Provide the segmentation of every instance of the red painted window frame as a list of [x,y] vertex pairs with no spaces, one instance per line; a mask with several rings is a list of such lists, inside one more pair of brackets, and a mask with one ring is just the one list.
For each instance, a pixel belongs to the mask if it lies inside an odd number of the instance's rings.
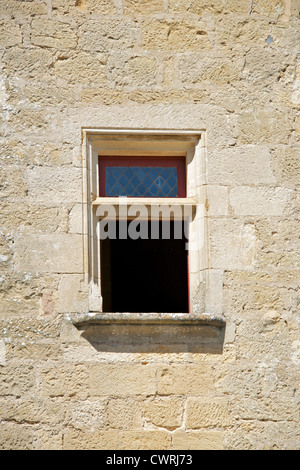
[[[177,167],[177,183],[178,193],[177,197],[183,198],[186,197],[186,161],[184,156],[150,156],[152,157],[144,156],[99,156],[99,193],[100,197],[107,197],[105,191],[106,186],[105,175],[105,168],[109,166],[144,166],[153,167],[157,166],[164,167]],[[137,198],[143,196],[136,196]]]

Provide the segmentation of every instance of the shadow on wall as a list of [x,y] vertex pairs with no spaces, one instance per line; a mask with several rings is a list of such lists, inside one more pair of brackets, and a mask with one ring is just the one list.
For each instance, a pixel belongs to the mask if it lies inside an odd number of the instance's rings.
[[201,353],[222,354],[225,334],[225,326],[205,325],[174,325],[163,324],[159,325],[145,324],[104,324],[100,325],[92,325],[87,327],[81,336],[85,339],[99,352],[157,353],[180,353],[184,352]]

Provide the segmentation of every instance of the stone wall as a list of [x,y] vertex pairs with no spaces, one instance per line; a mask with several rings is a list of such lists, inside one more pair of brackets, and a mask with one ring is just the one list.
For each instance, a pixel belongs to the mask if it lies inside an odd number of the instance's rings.
[[[0,0],[0,100],[1,104],[0,163],[1,221],[0,234],[0,449],[300,449],[299,405],[300,342],[299,329],[299,153],[300,115],[299,0]],[[211,280],[208,311],[224,315],[226,330],[222,352],[158,351],[154,352],[97,350],[71,322],[72,314],[88,312],[88,291],[84,275],[82,205],[82,151],[81,128],[204,129],[207,148],[207,182],[210,240],[209,264]]]

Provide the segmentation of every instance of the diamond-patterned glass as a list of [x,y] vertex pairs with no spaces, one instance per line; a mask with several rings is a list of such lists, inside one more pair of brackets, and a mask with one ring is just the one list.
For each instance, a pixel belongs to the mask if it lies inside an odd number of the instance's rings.
[[115,167],[110,166],[105,168],[106,196],[110,197],[117,196],[140,197],[177,197],[178,193],[177,184],[177,167],[123,167],[119,166]]

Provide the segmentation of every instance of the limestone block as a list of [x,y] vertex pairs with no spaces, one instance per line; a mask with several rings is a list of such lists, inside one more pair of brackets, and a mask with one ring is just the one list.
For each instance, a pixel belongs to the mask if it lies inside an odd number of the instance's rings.
[[224,448],[223,442],[224,436],[222,432],[212,430],[208,431],[191,431],[187,432],[182,430],[176,430],[173,434],[173,448],[177,450],[223,450]]
[[154,0],[150,2],[147,0],[124,0],[123,3],[124,13],[127,15],[150,15],[150,14],[163,12],[164,8],[164,4],[163,0]]
[[299,17],[300,7],[300,1],[298,0],[291,0],[291,5],[292,11],[291,11],[294,16]]
[[81,273],[83,268],[82,253],[82,240],[80,235],[72,234],[41,234],[39,235],[30,234],[26,235],[18,235],[15,240],[15,270],[23,272],[58,273]]
[[29,135],[32,140],[35,136],[40,141],[46,134],[48,139],[53,138],[60,139],[60,135],[59,130],[61,126],[61,118],[58,111],[50,108],[46,112],[39,109],[25,108],[22,111],[15,114],[11,114],[8,120],[8,124],[11,132],[13,132],[16,137],[22,139],[29,137]]
[[224,427],[229,426],[230,422],[230,416],[228,407],[228,403],[226,399],[218,399],[216,398],[212,399],[194,398],[188,397],[186,405],[186,414],[185,423],[187,428],[195,429],[199,428],[216,427]]
[[299,184],[300,174],[300,160],[299,156],[300,152],[300,147],[294,146],[296,147],[280,147],[274,150],[273,154],[273,158],[272,165],[275,176],[276,175],[278,183],[288,187],[292,187]]
[[237,123],[238,139],[241,144],[263,144],[268,143],[277,144],[287,144],[292,128],[291,120],[287,114],[271,111],[260,111],[256,113],[247,112],[242,114],[238,117]]
[[243,45],[250,41],[251,41],[253,47],[257,44],[262,42],[261,31],[267,24],[265,19],[256,19],[256,21],[244,21],[244,18],[238,18],[232,15],[221,15],[215,28],[214,37],[220,48],[229,52],[232,53],[232,47],[234,43],[234,50],[237,51]]
[[119,20],[111,19],[110,20],[104,19],[94,20],[94,19],[86,21],[80,29],[79,32],[79,36],[78,45],[81,50],[94,53],[95,52],[103,53],[129,49],[133,48],[138,38],[138,29],[136,23],[125,17],[121,22]]
[[22,165],[27,164],[25,165],[40,166],[52,166],[59,167],[65,165],[70,165],[72,162],[72,153],[74,148],[73,145],[65,144],[61,141],[59,133],[56,133],[56,142],[35,142],[34,146],[31,145],[31,139],[24,141],[12,138],[0,140],[0,160],[6,163],[6,167],[13,165],[16,170],[16,165],[20,165],[23,171]]
[[139,401],[129,398],[113,398],[109,400],[107,407],[107,425],[111,428],[128,430],[141,429],[143,428],[143,422],[142,418],[141,405]]
[[4,69],[8,76],[16,78],[33,79],[37,81],[42,80],[49,77],[54,59],[52,53],[48,50],[36,48],[32,49],[27,49],[19,47],[8,48],[3,57]]
[[161,395],[177,395],[196,394],[194,395],[203,394],[211,394],[213,387],[212,368],[207,364],[199,364],[197,365],[191,365],[187,368],[183,365],[175,365],[167,367],[160,367],[158,370],[158,393]]
[[25,0],[21,1],[9,0],[1,0],[0,7],[0,18],[6,17],[11,18],[11,16],[18,19],[32,17],[30,16],[48,15],[48,4],[46,0],[41,0],[29,1],[31,2]]
[[15,203],[2,205],[2,220],[3,226],[8,230],[16,231],[21,227],[23,230],[29,232],[66,232],[68,225],[68,216],[67,209],[63,207],[60,208],[56,207],[42,207],[38,205],[30,204],[23,204],[21,205],[16,202]]
[[209,215],[213,217],[220,216],[228,216],[228,187],[226,186],[208,185],[207,187],[208,207],[208,211]]
[[115,430],[107,430],[103,431],[97,430],[82,431],[70,427],[65,429],[63,433],[63,450],[108,450],[117,449],[118,435]]
[[256,222],[256,228],[262,244],[262,249],[266,252],[278,252],[282,253],[292,251],[295,255],[299,250],[299,229],[298,220],[286,218],[276,221],[276,225],[272,219],[268,220],[262,219]]
[[83,209],[83,205],[81,204],[75,204],[71,210],[69,214],[69,233],[75,233],[80,234],[84,233],[83,220],[83,210],[86,210],[85,208]]
[[1,199],[5,202],[17,203],[22,200],[23,202],[26,195],[28,187],[24,178],[24,172],[22,167],[15,165],[6,165],[1,168],[0,181],[0,191]]
[[245,14],[249,13],[251,4],[251,0],[221,0],[217,2],[212,0],[192,0],[188,2],[185,0],[170,0],[169,5],[170,10],[176,12],[188,12],[200,15],[207,13],[220,14],[221,12],[228,13]]
[[[68,104],[73,105],[77,102],[78,98],[78,90],[76,85],[63,86],[63,83],[50,83],[46,82],[40,83],[40,86],[38,87],[33,83],[29,82],[25,87],[26,88],[20,87],[19,92],[19,100],[20,98],[20,93],[24,92],[24,98],[30,105],[51,106],[56,106]],[[44,146],[47,147],[47,144]]]
[[[222,270],[216,270],[210,269],[207,275],[205,295],[205,303],[207,311],[213,312],[216,314],[223,314],[223,274]],[[226,332],[227,330],[227,324],[226,326]]]
[[37,19],[32,21],[31,28],[32,28],[31,35],[31,43],[36,46],[54,48],[63,50],[64,49],[71,49],[76,47],[77,43],[77,39],[76,35],[68,24],[61,22],[53,20],[45,20]]
[[[288,311],[293,305],[292,300],[294,299],[294,308],[296,312],[296,294],[298,287],[299,280],[297,280],[298,272],[293,272],[283,275],[278,280],[276,275],[272,276],[265,273],[238,272],[224,275],[224,309],[240,316],[241,310],[245,313],[250,312],[260,311],[266,314],[271,311],[276,312]],[[292,290],[296,293],[291,294]],[[258,319],[256,323],[258,326]]]
[[47,401],[39,400],[16,400],[0,400],[0,412],[3,421],[14,421],[18,423],[30,422],[32,424],[44,423],[53,425],[57,423],[62,423],[64,418],[64,405],[60,402],[56,400],[45,400]]
[[157,71],[156,60],[154,57],[142,56],[136,56],[124,58],[124,56],[112,55],[108,62],[108,71],[110,80],[114,82],[116,86],[129,86],[130,88],[135,87],[151,87],[155,85],[157,81]]
[[283,0],[257,0],[253,6],[253,10],[252,11],[253,13],[257,13],[260,15],[265,15],[269,17],[270,18],[277,18],[284,13],[285,7],[285,1]]
[[[275,84],[276,84],[276,89],[282,93],[289,88],[290,81],[294,79],[294,65],[290,66],[294,61],[293,57],[287,53],[288,54],[283,54],[274,47],[262,48],[261,45],[257,45],[248,50],[245,56],[245,62],[243,72],[243,78],[251,81],[252,85],[251,94],[256,95],[259,88],[264,86],[266,91],[270,86],[273,93]],[[283,35],[282,31],[269,31],[274,35],[269,37],[272,38],[273,42],[282,41],[283,39],[279,34]],[[267,40],[267,35],[265,39]]]
[[86,400],[84,401],[74,401],[70,402],[68,408],[68,413],[71,417],[70,421],[73,427],[77,429],[83,430],[94,429],[102,429],[105,424],[105,416],[106,400],[100,400],[94,401]]
[[35,204],[47,205],[74,203],[82,201],[82,178],[81,169],[77,168],[64,167],[50,167],[36,166],[31,168],[26,169],[24,173],[24,178],[27,183],[29,201]]
[[144,415],[145,418],[148,423],[151,423],[156,426],[163,427],[169,430],[173,430],[181,426],[182,422],[183,412],[183,403],[181,398],[173,397],[158,397],[156,398],[149,399],[143,403]]
[[229,84],[239,79],[243,67],[243,63],[240,58],[225,58],[220,60],[220,58],[203,57],[203,54],[199,53],[200,54],[186,55],[180,57],[178,69],[178,76],[182,84],[190,86],[195,84],[199,85],[207,82],[218,85],[224,85]]
[[82,84],[91,84],[104,85],[106,82],[106,55],[98,54],[92,54],[85,52],[80,52],[68,58],[62,57],[55,62],[54,69],[56,77],[65,80],[66,82]]
[[211,219],[210,224],[210,260],[212,269],[254,269],[256,259],[261,246],[255,226],[251,223],[244,223],[239,220],[223,219]]
[[88,297],[87,293],[83,292],[83,280],[82,275],[78,274],[74,274],[70,275],[63,275],[59,284],[58,289],[58,311],[61,313],[81,312],[86,310],[88,307],[87,305]]
[[167,432],[159,430],[152,431],[144,430],[142,431],[121,431],[119,435],[119,449],[122,450],[166,450],[171,448],[171,434]]
[[79,399],[86,399],[88,395],[87,388],[88,372],[85,366],[80,364],[74,365],[64,365],[58,368],[52,365],[41,366],[39,370],[39,395],[41,398],[62,397],[68,398],[69,397],[76,397]]
[[36,379],[34,366],[22,363],[23,364],[10,364],[10,363],[5,366],[1,366],[0,396],[7,396],[22,397],[33,394],[35,389],[35,383]]
[[[18,24],[11,20],[2,20],[0,23],[0,48],[6,48],[17,45],[22,43],[22,37],[20,28]],[[3,18],[2,15],[1,18]]]
[[45,425],[39,428],[35,433],[35,442],[34,440],[35,449],[44,450],[62,450],[62,446],[63,438],[62,431],[54,426]]
[[209,183],[213,183],[222,182],[222,184],[248,184],[275,183],[276,179],[272,171],[272,164],[271,154],[268,148],[263,146],[262,147],[251,145],[234,148],[218,150],[211,149],[208,156],[208,179]]
[[156,393],[155,367],[150,365],[141,365],[121,364],[98,364],[94,366],[91,366],[88,384],[90,392],[93,396],[101,396],[110,395],[114,397],[120,397],[138,395],[147,395]]
[[54,320],[50,322],[49,319],[41,317],[41,318],[32,317],[28,315],[20,315],[14,318],[10,318],[8,321],[4,320],[0,321],[0,328],[6,333],[2,335],[9,343],[16,344],[21,342],[24,347],[26,342],[37,345],[42,343],[47,344],[53,344],[58,340],[60,333],[60,328],[59,323]]
[[237,215],[266,216],[279,216],[284,213],[289,196],[289,191],[284,188],[256,188],[245,186],[234,187],[230,192],[230,204]]
[[277,421],[279,416],[282,421],[290,421],[297,418],[299,415],[299,409],[294,400],[288,397],[281,399],[281,397],[276,400],[258,400],[254,399],[242,400],[237,403],[233,403],[233,412],[240,415],[242,420],[256,420],[260,418],[263,421]]
[[179,22],[173,21],[175,22],[153,19],[143,23],[142,28],[142,40],[143,48],[150,50],[158,50],[187,51],[197,51],[210,50],[211,44],[206,29],[206,25],[201,23],[197,24],[189,23],[185,21]]
[[5,366],[7,364],[6,357],[6,345],[4,340],[2,339],[0,339],[0,366]]
[[170,103],[150,103],[144,104],[135,103],[130,105],[130,113],[127,104],[120,105],[104,106],[91,106],[78,109],[71,107],[62,113],[63,138],[66,144],[75,142],[80,132],[81,127],[85,127],[88,121],[90,127],[101,128],[118,128],[165,129],[202,129],[207,130],[207,140],[209,149],[224,148],[224,146],[233,145],[235,142],[226,112],[222,109],[218,107],[204,104]]
[[34,431],[31,425],[18,424],[14,423],[2,422],[0,424],[0,450],[34,450],[33,442],[34,440]]
[[60,15],[64,14],[68,14],[74,16],[83,16],[90,12],[97,14],[105,15],[110,14],[114,14],[118,13],[118,0],[77,0],[79,1],[71,0],[52,0],[52,9],[54,14],[57,13]]
[[242,15],[246,15],[250,12],[252,4],[251,0],[226,0],[222,3],[224,3],[224,13],[232,13]]
[[29,272],[26,272],[10,274],[8,269],[6,273],[1,279],[1,293],[0,291],[1,302],[2,318],[10,319],[16,315],[23,315],[32,313],[36,315],[41,312],[41,298],[43,289],[47,290],[51,285],[50,289],[56,290],[56,282],[48,276],[42,277]]
[[221,1],[216,2],[213,0],[191,0],[188,2],[185,0],[169,0],[169,7],[171,12],[177,12],[175,13],[183,12],[187,12],[193,13],[198,15],[202,15],[208,12],[218,14],[223,10],[223,2]]
[[52,344],[42,343],[43,342],[34,344],[27,342],[17,343],[12,346],[14,358],[18,360],[23,360],[27,359],[36,361],[49,360],[56,360],[59,356],[61,352],[60,344],[57,342]]

